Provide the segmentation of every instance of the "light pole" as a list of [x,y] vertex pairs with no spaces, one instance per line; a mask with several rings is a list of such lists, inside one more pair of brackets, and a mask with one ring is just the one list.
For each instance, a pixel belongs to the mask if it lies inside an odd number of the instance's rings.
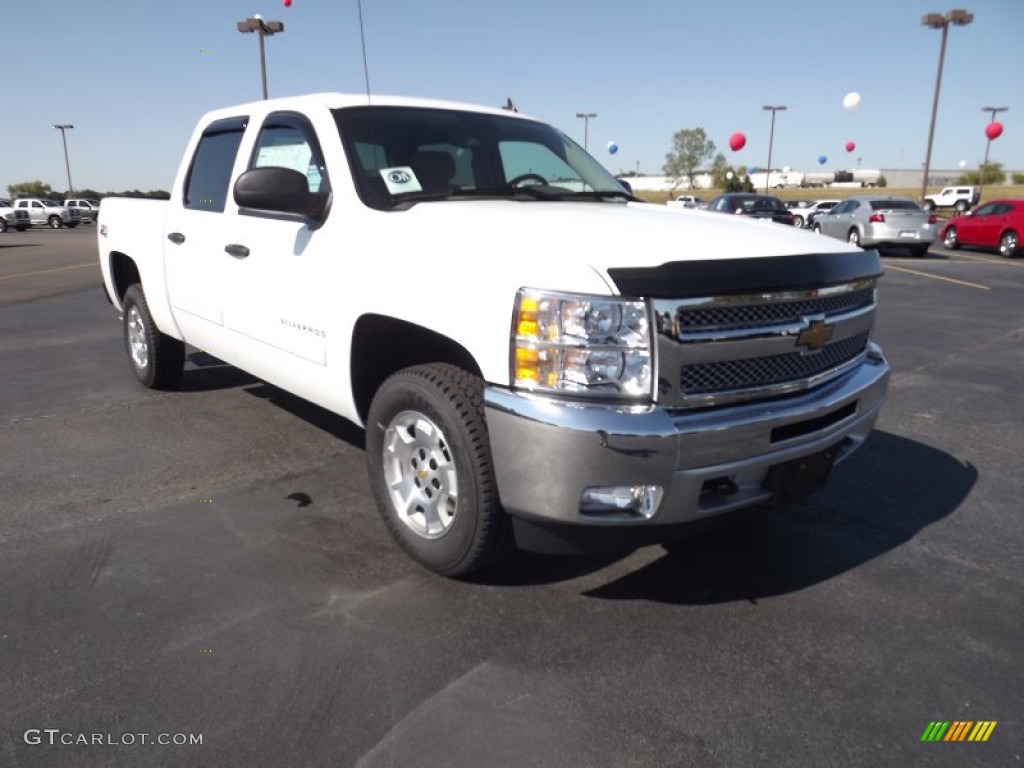
[[774,131],[775,117],[776,111],[784,111],[788,108],[783,105],[764,105],[762,110],[769,110],[772,114],[767,168],[765,188],[765,192],[768,193],[771,168],[771,162]]
[[[979,190],[978,197],[979,205],[981,202],[981,196],[984,188],[985,176],[991,143],[991,139],[987,137],[986,149],[981,171],[979,183]],[[1004,106],[996,107],[987,106],[982,108],[982,112],[991,112],[991,117],[990,122],[994,122],[996,115],[1000,112],[1007,111],[1009,108]]]
[[585,125],[585,134],[584,149],[588,151],[588,138],[589,120],[598,116],[597,113],[576,113],[576,117],[584,119]]
[[933,142],[934,133],[941,83],[946,45],[949,25],[965,26],[973,22],[973,15],[962,9],[953,9],[946,14],[930,13],[925,15],[922,19],[922,24],[930,28],[942,30],[940,53],[930,124],[922,184],[921,199],[923,204],[926,194]]
[[264,21],[260,15],[256,15],[245,20],[237,22],[238,32],[247,33],[257,32],[259,37],[259,45],[262,82],[262,97],[265,101],[268,97],[264,42],[264,38],[284,31],[284,24],[279,21]]
[[74,192],[71,177],[66,138],[66,130],[75,128],[72,124],[56,124],[52,127],[61,131],[68,182],[68,197],[74,197]]

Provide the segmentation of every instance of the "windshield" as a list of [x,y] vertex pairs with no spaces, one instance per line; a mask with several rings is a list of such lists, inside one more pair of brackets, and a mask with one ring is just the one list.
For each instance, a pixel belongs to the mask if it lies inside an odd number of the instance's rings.
[[360,196],[369,207],[388,209],[405,202],[483,197],[506,197],[551,200],[578,199],[632,199],[620,183],[571,139],[549,125],[528,119],[456,110],[413,107],[369,106],[340,109],[334,112]]

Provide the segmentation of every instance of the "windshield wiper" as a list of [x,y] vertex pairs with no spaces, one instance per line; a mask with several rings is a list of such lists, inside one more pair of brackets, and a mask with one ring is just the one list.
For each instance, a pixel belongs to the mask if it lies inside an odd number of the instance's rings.
[[602,199],[615,198],[621,198],[630,201],[640,201],[631,194],[623,190],[595,190],[591,191],[581,191],[570,194],[572,198]]

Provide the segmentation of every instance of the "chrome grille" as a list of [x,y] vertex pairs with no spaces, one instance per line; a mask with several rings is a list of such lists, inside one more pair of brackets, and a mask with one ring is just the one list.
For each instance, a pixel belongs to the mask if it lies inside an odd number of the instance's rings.
[[681,330],[737,329],[799,321],[803,315],[840,313],[871,305],[874,301],[874,288],[867,288],[844,294],[821,296],[807,299],[769,303],[699,307],[681,307],[676,315]]
[[652,300],[658,329],[658,399],[668,407],[695,408],[762,399],[809,389],[840,376],[865,360],[876,308],[875,279],[869,278],[831,286],[733,296]]
[[682,366],[679,387],[688,394],[727,392],[737,389],[759,388],[817,376],[856,358],[866,350],[869,337],[867,331],[828,345],[811,355],[798,352],[761,357]]

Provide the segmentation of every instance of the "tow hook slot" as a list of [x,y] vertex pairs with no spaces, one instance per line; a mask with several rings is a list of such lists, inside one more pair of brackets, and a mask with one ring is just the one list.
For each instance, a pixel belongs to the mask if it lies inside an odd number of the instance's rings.
[[739,489],[737,484],[728,476],[724,476],[707,480],[702,485],[700,495],[705,498],[710,496],[725,497],[735,495]]

